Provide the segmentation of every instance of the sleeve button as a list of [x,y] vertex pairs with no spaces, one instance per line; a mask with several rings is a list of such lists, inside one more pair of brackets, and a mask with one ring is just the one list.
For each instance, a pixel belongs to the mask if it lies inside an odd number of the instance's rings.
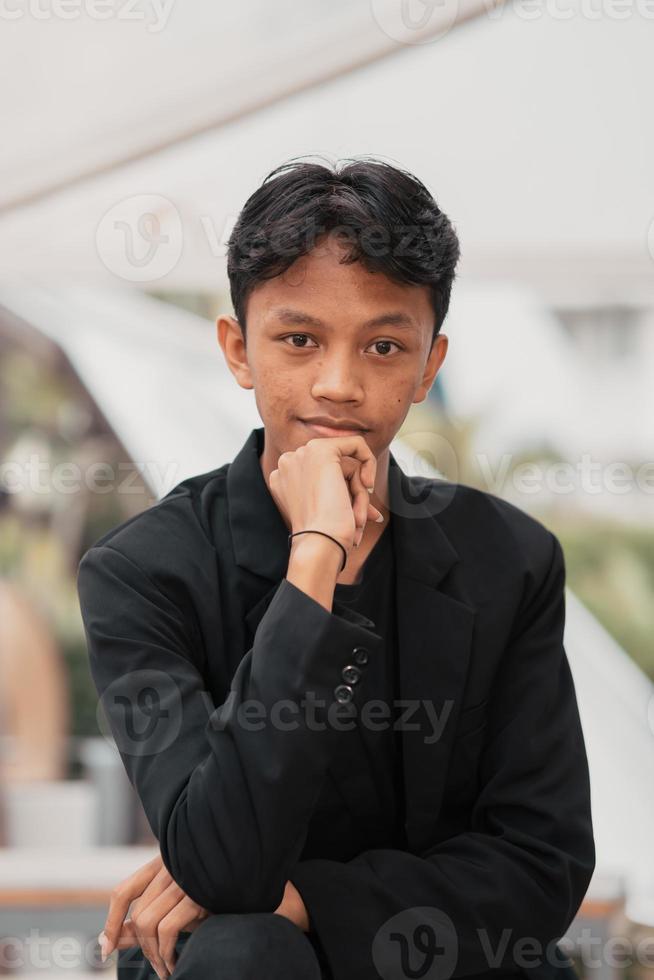
[[353,656],[356,664],[360,665],[364,665],[368,663],[369,656],[367,648],[363,647],[357,647],[353,649]]
[[352,687],[343,684],[338,686],[334,690],[334,694],[338,703],[345,703],[352,700],[354,692]]
[[354,685],[358,683],[361,676],[361,670],[357,667],[353,665],[346,665],[342,671],[342,677],[346,684]]

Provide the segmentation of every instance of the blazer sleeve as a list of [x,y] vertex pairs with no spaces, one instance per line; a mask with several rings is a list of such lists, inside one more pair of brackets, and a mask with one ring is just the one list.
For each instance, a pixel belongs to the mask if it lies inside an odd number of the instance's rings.
[[367,849],[348,862],[314,859],[299,862],[290,876],[307,908],[312,928],[322,944],[335,976],[366,978],[413,975],[402,971],[409,962],[415,968],[425,965],[432,939],[446,969],[437,974],[454,978],[483,973],[495,966],[514,966],[522,942],[528,968],[547,960],[547,944],[563,936],[580,906],[596,866],[587,758],[571,671],[563,645],[565,567],[559,540],[549,532],[551,546],[535,582],[523,599],[493,682],[486,738],[480,761],[480,788],[465,831],[441,841],[420,855],[393,849]]
[[[153,581],[135,561],[110,544],[98,544],[87,551],[78,566],[77,585],[93,680],[105,715],[130,780],[139,797],[171,876],[190,897],[211,913],[273,911],[280,904],[291,867],[298,861],[338,728],[321,723],[320,703],[330,707],[354,648],[361,644],[375,657],[383,640],[365,627],[333,614],[287,579],[282,579],[255,633],[252,647],[237,664],[225,702],[215,706],[203,680],[197,628],[171,596],[171,585]],[[304,710],[305,700],[318,706]]]

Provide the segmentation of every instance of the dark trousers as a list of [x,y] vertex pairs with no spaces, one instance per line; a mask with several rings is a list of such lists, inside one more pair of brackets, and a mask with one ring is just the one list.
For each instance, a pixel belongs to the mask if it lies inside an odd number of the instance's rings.
[[[272,913],[250,913],[246,914],[223,914],[210,916],[193,932],[180,932],[176,946],[177,963],[170,980],[255,980],[334,980],[318,940],[305,933],[285,917]],[[512,973],[498,969],[464,979],[473,980],[579,980],[578,974],[561,949],[556,946],[556,963],[544,963],[537,968],[524,970],[515,968]],[[157,974],[139,947],[119,950],[117,980],[156,980]]]
[[[215,914],[205,920],[192,932],[180,932],[176,946],[176,965],[170,980],[256,980],[265,976],[267,980],[332,980],[321,950],[316,942],[285,917],[274,913]],[[156,980],[157,974],[139,947],[119,950],[117,974],[118,980]]]

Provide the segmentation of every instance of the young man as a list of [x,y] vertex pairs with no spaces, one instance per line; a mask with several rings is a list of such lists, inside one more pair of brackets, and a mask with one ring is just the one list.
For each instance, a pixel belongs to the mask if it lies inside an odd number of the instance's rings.
[[161,855],[118,886],[107,917],[105,949],[119,948],[119,976],[254,978],[482,978],[575,976],[557,945],[581,904],[595,865],[587,759],[571,673],[563,645],[565,568],[558,538],[522,510],[486,492],[443,480],[406,476],[388,448],[413,404],[424,400],[446,355],[448,340],[441,332],[460,251],[455,230],[419,179],[383,162],[364,158],[337,169],[295,160],[272,172],[242,210],[229,242],[228,266],[235,316],[218,317],[218,341],[238,385],[253,390],[263,426],[252,431],[234,461],[182,482],[154,506],[106,533],[82,558],[77,579],[93,677],[127,771],[160,846]]

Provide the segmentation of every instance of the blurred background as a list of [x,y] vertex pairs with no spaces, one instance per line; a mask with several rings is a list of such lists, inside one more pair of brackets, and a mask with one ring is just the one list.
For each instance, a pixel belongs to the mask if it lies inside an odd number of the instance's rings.
[[154,503],[183,478],[229,462],[259,419],[252,394],[236,386],[216,341],[215,317],[230,312],[224,246],[242,204],[273,167],[296,155],[337,159],[370,154],[410,170],[425,182],[458,230],[463,254],[444,331],[450,339],[448,356],[426,402],[413,407],[391,449],[407,473],[435,473],[488,490],[534,514],[560,537],[567,562],[566,641],[589,755],[598,868],[566,940],[580,978],[654,978],[654,207],[654,129],[652,122],[654,6],[649,0],[431,0],[275,0],[213,5],[193,0],[9,0],[0,9],[0,589],[0,972],[26,976],[115,974],[115,956],[101,965],[95,938],[104,921],[110,889],[158,851],[101,715],[89,673],[75,581],[79,557],[103,532]]

